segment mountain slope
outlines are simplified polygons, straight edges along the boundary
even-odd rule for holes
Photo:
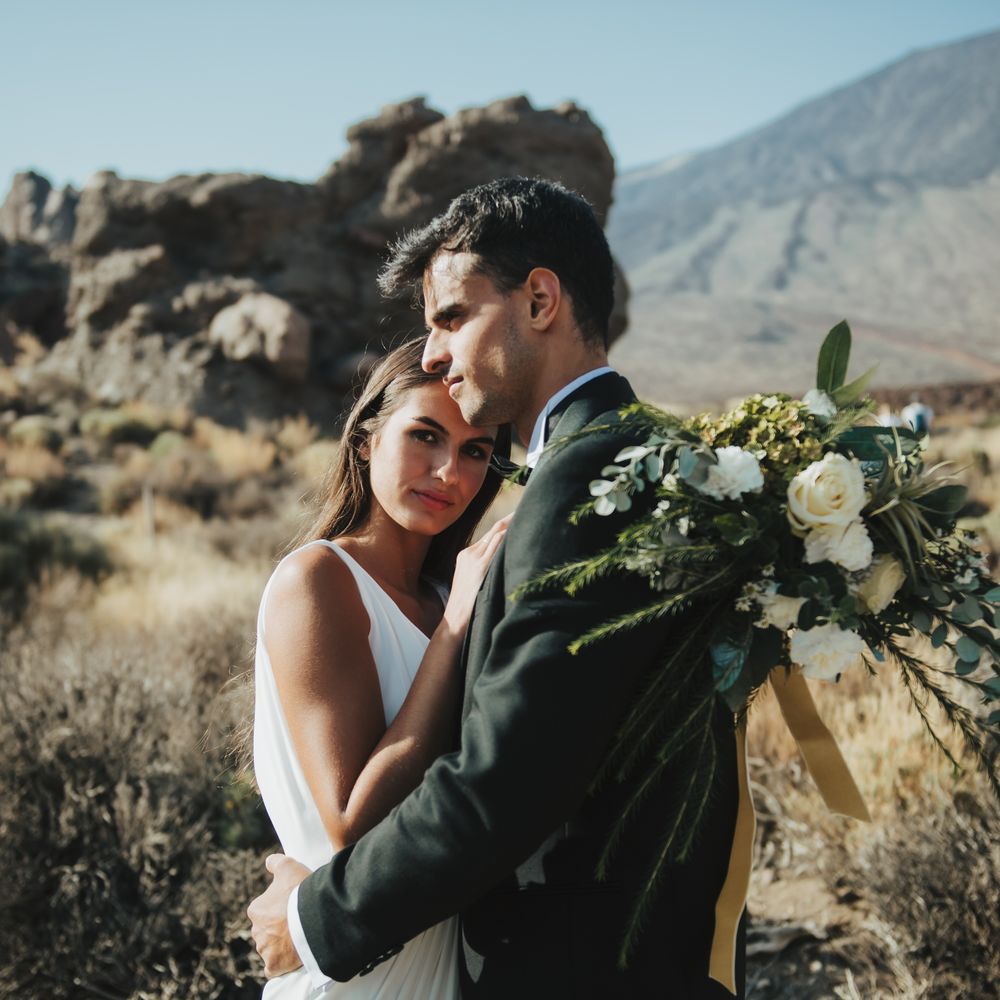
[[[858,362],[881,360],[883,384],[1000,377],[1000,284],[1000,31],[911,55],[864,79],[801,106],[775,122],[713,150],[621,176],[608,230],[614,252],[625,266],[633,291],[630,332],[615,351],[615,361],[648,396],[686,402],[713,400],[758,388],[800,389],[809,386],[816,345],[829,324],[846,315],[858,335]]]

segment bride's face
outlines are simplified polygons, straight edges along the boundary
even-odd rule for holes
[[[478,492],[486,475],[497,432],[497,426],[473,427],[466,423],[443,383],[436,380],[409,390],[373,437],[369,451],[370,480],[374,503],[390,518],[403,527],[421,534],[436,535],[455,522]]]

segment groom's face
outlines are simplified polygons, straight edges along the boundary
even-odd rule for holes
[[[524,330],[531,305],[522,289],[505,292],[496,287],[490,277],[476,271],[476,258],[473,254],[441,252],[433,259],[424,276],[424,308],[428,339],[423,358],[424,370],[440,374],[466,421],[475,426],[515,422],[530,406],[533,373],[537,372],[536,346]]]

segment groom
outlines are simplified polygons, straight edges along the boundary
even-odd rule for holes
[[[606,338],[613,297],[613,266],[605,237],[586,200],[554,183],[513,177],[483,185],[460,195],[443,215],[399,241],[379,282],[385,294],[421,293],[428,334],[423,367],[440,374],[469,424],[512,422],[529,448],[530,481],[478,597],[464,652],[466,684],[457,749],[432,764],[419,787],[376,827],[312,875],[290,858],[268,859],[275,881],[248,911],[269,976],[306,964],[314,984],[347,980],[392,956],[409,938],[458,911],[462,917],[462,993],[464,1000],[605,1000],[609,998],[699,1000],[732,996],[707,975],[716,901],[726,875],[737,807],[736,756],[730,718],[720,709],[716,721],[720,757],[711,806],[689,861],[668,867],[626,970],[618,969],[617,956],[633,901],[644,887],[686,777],[679,765],[662,773],[629,824],[605,881],[595,881],[596,862],[634,786],[611,780],[595,791],[590,785],[625,714],[640,692],[672,625],[659,622],[570,655],[566,647],[591,627],[649,603],[651,594],[643,581],[616,577],[569,598],[560,589],[511,602],[510,592],[548,567],[585,557],[612,543],[626,516],[591,517],[571,526],[569,516],[587,496],[587,482],[637,437],[602,431],[543,452],[545,444],[596,423],[613,423],[619,409],[635,399],[627,382],[607,367]],[[737,960],[738,996],[743,982],[742,935]]]

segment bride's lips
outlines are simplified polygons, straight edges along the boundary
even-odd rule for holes
[[[437,511],[442,511],[453,505],[453,501],[445,495],[437,493],[433,491],[426,491],[414,490],[413,493],[427,506],[431,509]]]
[[[464,379],[460,376],[450,378],[445,378],[444,380],[449,396],[454,399],[455,391]]]

